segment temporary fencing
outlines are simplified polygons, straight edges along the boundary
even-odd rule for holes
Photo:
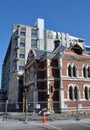
[[[31,121],[32,120],[39,120],[39,121],[43,119],[43,120],[45,123],[47,119],[47,121],[50,120],[61,120],[65,119],[63,120],[74,119],[78,119],[79,116],[80,119],[90,117],[90,114],[86,114],[89,113],[88,110],[84,112],[82,109],[78,109],[78,111],[76,107],[76,110],[68,110],[68,111],[64,109],[63,112],[59,112],[61,111],[53,106],[57,106],[59,102],[53,102],[52,107],[52,108],[53,109],[49,110],[45,107],[42,108],[41,106],[47,106],[47,103],[49,102],[37,102],[39,103],[35,102],[34,103],[32,102],[26,102],[26,106],[25,103],[23,106],[23,102],[14,103],[10,103],[6,101],[7,102],[0,102],[0,115],[2,119],[5,118],[17,120],[24,120],[26,119]]]

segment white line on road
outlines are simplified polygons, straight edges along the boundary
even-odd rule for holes
[[[62,129],[52,125],[48,125],[48,124],[46,125],[57,130],[64,130]]]
[[[83,121],[77,123],[82,126],[90,127],[90,123],[89,125],[87,124],[81,124],[83,123],[87,123]]]
[[[56,130],[64,130],[62,129],[57,127],[46,123],[47,124],[43,124],[39,123],[40,124],[34,124],[34,126],[40,126],[38,127],[42,126],[46,128],[46,127]]]

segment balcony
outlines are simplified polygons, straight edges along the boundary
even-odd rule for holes
[[[14,62],[16,62],[20,59],[16,57],[16,58],[13,59]]]
[[[15,51],[20,48],[18,47],[20,46],[15,46],[13,50]]]

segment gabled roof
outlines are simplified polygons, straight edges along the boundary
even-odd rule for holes
[[[33,51],[36,57],[34,58],[41,58],[43,54],[45,54],[46,51],[37,49],[33,49]]]
[[[30,49],[30,51],[29,51],[27,60],[26,65],[28,64],[33,60],[40,60],[44,58],[45,56],[50,57],[52,57],[56,55],[52,52],[44,50],[34,49]]]
[[[29,51],[27,60],[26,64],[28,64],[34,59],[40,59],[45,52],[44,50],[34,49],[30,49],[30,51]]]
[[[82,47],[78,44],[76,44],[66,49],[63,54],[63,58],[67,58],[72,59],[81,60],[84,61],[82,60],[86,61],[84,60],[89,61],[90,61],[90,56],[83,47]]]
[[[79,45],[81,44],[76,43],[78,44],[73,45],[66,49],[66,51],[68,51],[78,55],[87,54],[86,50],[81,46]]]
[[[53,53],[54,52],[43,50],[35,49],[33,50],[34,52],[36,57],[34,58],[37,59],[41,59],[46,56],[48,57],[52,57],[56,55]]]

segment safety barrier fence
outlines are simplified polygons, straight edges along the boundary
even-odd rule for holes
[[[81,118],[79,119],[90,117],[89,110],[89,109],[86,111],[83,110],[83,108],[77,109],[77,107],[76,107],[73,109],[64,109],[63,108],[62,113],[59,108],[59,103],[58,101],[56,102],[51,103],[53,104],[48,104],[51,105],[49,110],[48,108],[47,110],[47,106],[48,102],[37,102],[39,103],[35,102],[34,103],[32,102],[26,102],[24,105],[23,102],[14,103],[10,103],[8,101],[4,102],[0,102],[0,115],[2,119],[5,118],[17,120],[25,120],[23,119],[32,120],[41,120],[44,113],[48,121],[49,120],[61,120],[66,119],[64,120],[73,119]]]

